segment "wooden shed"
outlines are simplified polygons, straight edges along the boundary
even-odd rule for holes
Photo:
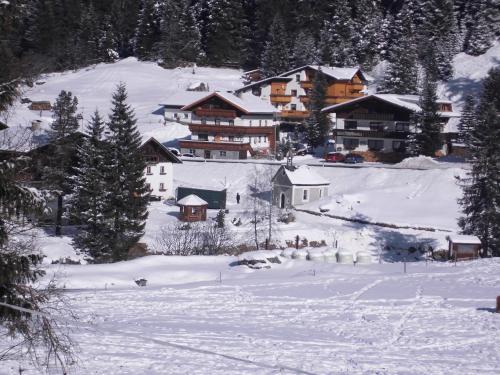
[[[479,253],[481,248],[481,243],[480,239],[476,236],[470,235],[451,235],[447,237],[449,244],[449,255],[451,259],[463,260],[468,259],[473,259],[479,257]]]
[[[52,110],[52,109],[50,101],[32,101],[29,107],[30,110],[43,111],[48,111]]]
[[[206,221],[207,217],[207,213],[208,203],[196,195],[192,194],[183,198],[176,203],[180,208],[180,215],[179,220],[187,222]]]

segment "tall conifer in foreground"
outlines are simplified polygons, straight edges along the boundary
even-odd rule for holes
[[[458,127],[458,140],[464,144],[468,148],[470,148],[470,140],[474,127],[477,122],[475,100],[472,95],[468,95],[465,99],[465,101],[460,120]]]
[[[108,162],[110,168],[110,172],[107,177],[107,186],[109,193],[109,199],[107,199],[107,214],[111,220],[108,246],[111,250],[112,260],[118,261],[126,258],[128,249],[142,237],[147,217],[148,190],[145,183],[144,172],[146,165],[140,152],[141,138],[137,128],[133,110],[127,103],[127,95],[125,85],[121,83],[113,95],[112,103],[113,108],[107,125],[110,129]]]
[[[485,79],[483,92],[477,113],[477,121],[470,135],[470,147],[472,168],[466,179],[462,180],[463,196],[459,201],[464,216],[459,219],[459,224],[464,234],[474,234],[480,238],[485,252],[491,252],[493,256],[500,256],[500,141],[500,119],[499,115],[500,109],[500,68],[490,70],[489,76]]]
[[[108,163],[106,159],[107,143],[103,140],[104,122],[96,110],[87,129],[87,137],[78,152],[80,165],[76,169],[77,173],[74,180],[75,192],[72,207],[72,213],[75,220],[82,225],[74,241],[75,247],[89,255],[96,261],[109,260],[111,253],[107,239],[109,222],[106,215],[106,205],[109,198],[107,191],[106,179],[109,172]]]

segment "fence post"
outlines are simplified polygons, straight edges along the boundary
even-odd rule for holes
[[[296,249],[299,249],[299,235],[296,235],[295,241],[295,245]]]

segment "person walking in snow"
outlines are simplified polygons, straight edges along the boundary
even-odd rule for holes
[[[238,193],[236,195],[236,199],[238,205],[240,202],[240,194]]]

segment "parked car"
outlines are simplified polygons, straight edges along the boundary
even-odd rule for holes
[[[193,158],[196,156],[194,154],[190,153],[185,153],[181,155],[184,157]]]
[[[169,147],[168,150],[174,154],[174,155],[178,157],[182,155],[181,154],[179,150],[175,148],[171,147]]]
[[[361,155],[357,154],[347,154],[345,157],[344,162],[350,164],[364,163],[364,159]]]
[[[297,143],[299,144],[295,144],[294,147],[295,155],[299,155],[302,156],[307,154],[311,151],[309,146],[308,145]]]
[[[336,152],[330,152],[326,155],[325,160],[325,161],[330,162],[343,162],[345,158],[345,157],[342,153]]]
[[[155,195],[150,195],[149,197],[149,201],[160,201],[163,199],[159,196]]]

